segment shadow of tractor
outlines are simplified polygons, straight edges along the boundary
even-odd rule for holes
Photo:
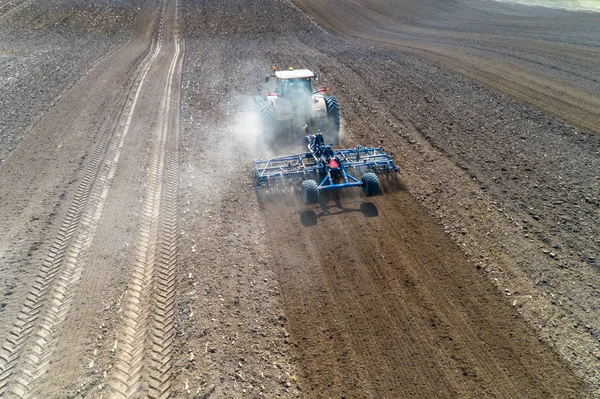
[[[318,213],[313,210],[307,210],[299,212],[300,220],[304,227],[308,227],[315,226],[317,223],[319,218],[338,215],[346,213],[362,213],[364,217],[369,218],[380,216],[376,205],[370,202],[361,202],[359,208],[353,208],[343,207],[341,203],[337,202],[336,207],[331,207],[324,203],[321,204],[321,212]],[[331,209],[335,208],[335,210]]]

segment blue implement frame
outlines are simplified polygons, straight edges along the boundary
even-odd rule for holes
[[[352,149],[335,149],[330,145],[324,145],[322,133],[307,136],[309,151],[301,154],[289,155],[267,160],[254,160],[255,170],[254,183],[257,190],[284,186],[293,188],[301,185],[304,180],[315,180],[318,184],[318,191],[334,190],[351,187],[362,186],[364,182],[355,175],[371,172],[379,174],[397,172],[398,168],[391,157],[378,147],[364,147],[358,146]]]

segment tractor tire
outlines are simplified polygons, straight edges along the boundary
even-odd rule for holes
[[[274,105],[263,96],[255,96],[254,101],[257,107],[257,110],[260,116],[261,126],[260,135],[264,141],[270,141],[272,138],[276,124],[275,115]]]
[[[302,199],[305,204],[314,204],[318,202],[319,194],[318,185],[316,181],[312,180],[307,180],[302,182]]]
[[[324,99],[326,104],[327,112],[326,133],[325,138],[328,143],[339,144],[339,140],[340,122],[341,118],[340,114],[339,103],[336,97],[332,96],[326,96]]]
[[[378,176],[375,173],[369,172],[363,175],[361,179],[362,183],[362,189],[363,193],[367,196],[374,196],[380,194],[380,184]]]

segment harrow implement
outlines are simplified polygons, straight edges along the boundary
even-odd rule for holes
[[[384,174],[388,176],[398,173],[398,168],[391,157],[378,147],[364,147],[358,146],[352,149],[334,149],[332,145],[324,144],[323,135],[319,132],[315,135],[307,136],[308,144],[308,152],[265,160],[254,161],[255,169],[254,181],[256,189],[260,199],[264,192],[293,192],[301,190],[303,201],[308,204],[317,203],[321,192],[337,190],[353,187],[361,187],[363,192],[367,196],[373,196],[379,194],[381,189],[378,175]]]

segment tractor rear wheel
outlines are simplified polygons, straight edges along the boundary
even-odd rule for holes
[[[332,96],[326,96],[324,98],[327,110],[326,135],[325,135],[327,142],[335,144],[339,144],[339,139],[340,121],[341,119],[340,114],[339,103],[336,97]]]
[[[275,112],[273,103],[267,100],[267,98],[263,96],[255,96],[254,101],[257,107],[257,110],[260,116],[261,126],[259,134],[264,142],[269,142],[272,138],[276,122],[275,117]]]
[[[362,183],[362,189],[363,193],[367,196],[374,196],[379,194],[380,190],[380,184],[378,176],[375,173],[369,172],[363,175],[361,179]]]
[[[302,182],[302,199],[305,204],[313,204],[318,202],[319,194],[318,185],[316,181],[312,180],[307,180]]]

